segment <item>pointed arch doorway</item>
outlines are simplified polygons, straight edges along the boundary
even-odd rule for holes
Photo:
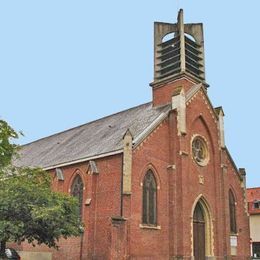
[[[208,205],[202,196],[194,203],[193,209],[192,222],[192,226],[193,248],[193,252],[194,260],[204,260],[209,256],[213,256],[213,248],[212,225],[212,220],[210,212]]]
[[[206,255],[205,248],[206,239],[205,232],[205,218],[204,214],[203,209],[200,203],[198,202],[195,208],[193,216],[193,244],[194,254],[195,260],[205,260]]]

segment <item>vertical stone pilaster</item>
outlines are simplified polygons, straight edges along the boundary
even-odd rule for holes
[[[243,193],[244,197],[244,210],[247,215],[249,215],[248,210],[247,199],[246,184],[246,172],[245,168],[239,168],[239,172],[242,178],[241,185],[241,186],[243,189],[244,195]]]
[[[184,72],[186,70],[185,53],[185,46],[184,29],[184,23],[183,12],[182,8],[179,12],[178,17],[178,29],[180,40],[180,66],[181,72]]]
[[[129,129],[128,129],[125,134],[123,138],[124,149],[123,156],[123,194],[131,194],[131,186],[132,168],[132,145],[133,137]]]
[[[222,107],[217,107],[219,108],[215,108],[216,114],[217,112],[218,117],[219,121],[218,119],[219,136],[220,146],[221,148],[225,148],[225,144],[224,129],[224,112]]]
[[[227,190],[228,184],[228,168],[226,164],[226,156],[225,151],[224,149],[220,149],[220,156],[221,176],[221,184],[220,182],[221,188],[221,202],[220,202],[223,208],[223,209],[221,213],[223,229],[223,237],[224,237],[223,241],[219,242],[222,243],[223,250],[223,254],[225,255],[229,255],[230,251],[230,245],[229,234],[230,234],[228,222],[229,218],[229,202],[227,198],[228,198],[228,188]]]
[[[173,111],[175,108],[177,111],[177,123],[178,135],[186,134],[186,99],[184,91],[182,87],[178,87],[174,93],[173,92],[172,101],[172,107]]]
[[[224,130],[224,114],[222,110],[219,115],[219,124],[220,138],[220,142],[221,148],[224,148],[225,147],[225,143]]]

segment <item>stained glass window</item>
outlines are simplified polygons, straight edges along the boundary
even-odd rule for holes
[[[84,187],[82,179],[79,174],[74,178],[74,180],[71,187],[71,195],[77,198],[79,205],[79,207],[78,212],[80,217],[82,216],[82,212],[83,196],[83,187]]]
[[[230,220],[230,232],[233,233],[237,233],[236,218],[236,204],[234,195],[232,191],[230,189],[229,192],[229,204]]]
[[[157,187],[155,178],[153,173],[150,169],[146,174],[144,178],[143,185],[143,218],[142,220],[143,224],[152,225],[156,225],[157,221],[157,194]]]

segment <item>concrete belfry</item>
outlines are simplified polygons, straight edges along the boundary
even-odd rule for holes
[[[205,83],[204,49],[203,31],[203,27],[202,23],[184,24],[183,11],[181,8],[178,14],[177,23],[173,24],[159,22],[155,22],[154,27],[154,80],[152,85],[177,78],[185,74],[198,82]]]

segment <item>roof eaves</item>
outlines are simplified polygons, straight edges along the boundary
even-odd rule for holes
[[[88,157],[75,160],[62,163],[54,165],[46,166],[48,167],[43,167],[44,170],[49,170],[61,167],[63,167],[79,163],[81,163],[86,161],[98,159],[102,158],[119,154],[123,152],[123,151],[124,150],[121,149],[117,150],[106,153],[90,156]]]
[[[247,190],[259,190],[260,192],[260,187],[250,187],[252,188],[247,188]]]

